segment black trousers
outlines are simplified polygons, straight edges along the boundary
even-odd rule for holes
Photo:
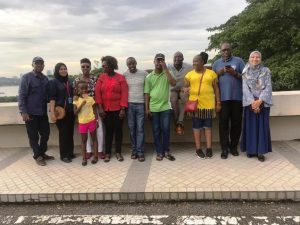
[[[105,111],[106,115],[104,119],[105,131],[105,153],[107,154],[111,154],[113,139],[114,135],[115,137],[115,141],[116,153],[121,153],[121,149],[123,134],[123,119],[120,119],[119,116],[120,111]]]
[[[64,118],[59,120],[58,119],[56,123],[59,133],[59,143],[60,157],[61,159],[66,158],[70,159],[73,157],[74,153],[74,137],[73,139],[74,133],[74,127],[75,117],[73,112],[66,112],[66,114]]]
[[[228,101],[223,101],[221,102],[221,106],[222,108],[220,113],[219,128],[219,132],[221,148],[223,150],[228,150],[228,148],[231,150],[236,150],[238,145],[241,133],[242,115],[243,112],[242,101],[230,100]]]
[[[50,132],[48,117],[47,115],[40,116],[36,116],[30,115],[31,120],[25,122],[30,145],[33,150],[34,155],[33,156],[34,159],[38,158],[39,156],[43,156],[47,150],[47,143],[49,138]]]

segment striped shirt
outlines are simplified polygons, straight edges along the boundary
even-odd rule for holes
[[[128,102],[133,103],[144,103],[144,85],[145,77],[147,76],[147,72],[138,69],[136,73],[131,73],[128,69],[124,74],[124,76],[127,82],[129,90],[129,93]]]

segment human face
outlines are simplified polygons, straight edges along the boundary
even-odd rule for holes
[[[194,70],[198,72],[201,71],[204,67],[204,63],[201,57],[199,56],[195,56],[193,59],[193,68],[196,69]]]
[[[78,86],[78,90],[80,95],[86,94],[88,91],[88,85],[85,83],[80,83]]]
[[[184,58],[182,54],[179,52],[175,53],[175,54],[173,58],[173,63],[176,68],[181,68],[183,63]]]
[[[59,75],[63,77],[64,77],[68,75],[68,71],[66,67],[67,66],[62,65],[59,70]]]
[[[39,61],[41,60],[34,62],[33,61],[32,67],[33,65],[33,70],[36,72],[41,73],[43,71],[45,64],[44,66],[44,61]]]
[[[161,63],[165,61],[164,60],[163,58],[156,58],[154,61],[155,69],[162,70],[162,66]]]
[[[81,63],[81,68],[83,75],[89,75],[90,74],[91,66],[89,63]]]
[[[223,45],[222,43],[221,49],[221,53],[223,58],[225,59],[229,59],[231,56],[231,47],[228,43],[224,43]]]
[[[261,57],[259,53],[254,53],[250,55],[249,62],[251,65],[255,66],[261,63]]]
[[[135,73],[137,71],[136,67],[137,63],[135,59],[131,59],[127,60],[127,66],[129,70],[131,73]]]
[[[108,74],[113,71],[113,69],[109,67],[106,61],[103,61],[102,64],[103,71],[104,73],[108,73]]]

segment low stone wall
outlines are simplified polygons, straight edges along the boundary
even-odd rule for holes
[[[272,140],[287,140],[300,139],[300,104],[298,104],[300,97],[300,91],[289,91],[287,92],[273,92],[274,105],[271,109],[271,114],[270,123]],[[25,127],[18,110],[17,103],[1,103],[0,106],[0,147],[28,147],[28,141]],[[186,119],[185,124],[185,134],[181,136],[176,135],[174,131],[174,127],[171,128],[171,142],[193,142],[192,123],[190,119]],[[49,145],[58,145],[58,133],[55,124],[51,124],[51,134],[49,142]],[[146,121],[145,125],[146,137],[146,142],[152,142],[152,133],[149,121]],[[213,141],[218,141],[218,117],[213,122]],[[130,143],[126,121],[124,124],[124,143]],[[77,126],[75,129],[75,144],[80,144],[80,138],[77,131]]]

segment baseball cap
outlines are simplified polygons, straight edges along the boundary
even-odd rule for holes
[[[44,62],[43,58],[39,56],[35,56],[37,57],[34,57],[32,61],[33,63],[37,61],[43,61]]]
[[[162,59],[165,59],[165,55],[161,53],[159,53],[155,55],[155,59],[160,59],[158,58]]]

